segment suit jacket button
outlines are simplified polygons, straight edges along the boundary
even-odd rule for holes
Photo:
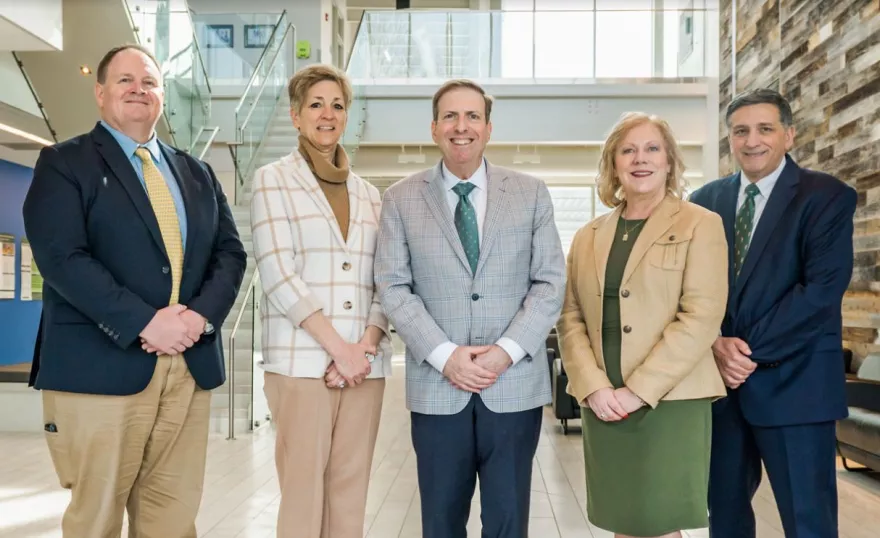
[[[669,238],[670,241],[674,241],[676,236],[674,235],[670,235]]]
[[[163,274],[167,274],[170,272],[170,268],[167,266],[163,266],[162,269]]]
[[[624,299],[625,298],[629,297],[630,293],[629,290],[624,289],[624,290],[621,291],[621,295]]]
[[[475,293],[473,295],[472,293],[471,299],[474,301],[478,301],[480,297],[479,294]]]
[[[627,325],[623,327],[623,332],[628,334],[629,333],[630,333],[632,329],[631,328],[629,325]]]
[[[346,301],[345,303],[344,301],[343,307],[344,309],[349,310],[351,309],[353,305],[352,305],[351,301]]]
[[[342,265],[342,269],[345,271],[349,271],[351,268],[351,264],[348,262],[344,262]]]

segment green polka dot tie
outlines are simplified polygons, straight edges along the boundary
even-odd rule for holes
[[[454,213],[454,222],[467,258],[473,273],[475,273],[479,257],[479,237],[478,226],[475,209],[467,197],[476,186],[466,182],[459,182],[452,190],[460,197]]]
[[[755,196],[761,192],[755,184],[749,184],[745,189],[746,198],[736,217],[735,232],[735,273],[738,277],[747,254],[749,246],[753,225],[755,210]]]

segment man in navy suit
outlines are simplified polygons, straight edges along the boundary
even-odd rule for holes
[[[850,281],[853,264],[853,218],[857,200],[856,191],[831,175],[802,168],[787,154],[795,143],[791,106],[779,93],[761,88],[738,96],[729,105],[726,115],[731,151],[742,172],[706,184],[691,196],[691,201],[721,214],[727,233],[730,260],[728,309],[719,336],[712,349],[728,391],[728,396],[714,404],[709,496],[710,534],[713,538],[755,537],[756,529],[751,502],[762,478],[762,461],[774,493],[786,536],[802,538],[831,538],[838,535],[835,445],[835,421],[847,415],[842,347],[841,301]]]
[[[119,536],[126,508],[131,536],[193,538],[203,484],[210,408],[210,390],[226,381],[220,327],[233,305],[245,271],[246,259],[227,201],[210,166],[158,141],[154,128],[163,109],[163,86],[158,63],[146,48],[130,45],[109,50],[98,66],[95,92],[102,119],[91,132],[41,150],[22,212],[36,264],[44,278],[43,312],[30,383],[42,391],[45,436],[59,481],[73,496],[61,523],[64,538]]]

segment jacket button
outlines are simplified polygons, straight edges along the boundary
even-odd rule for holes
[[[170,268],[167,266],[163,266],[162,269],[163,274],[167,274],[170,272]]]
[[[472,294],[471,299],[474,301],[478,301],[480,297],[477,293],[473,293],[475,294]]]
[[[629,297],[630,293],[629,290],[624,289],[624,290],[621,291],[621,295],[624,299],[625,298]]]
[[[632,329],[631,328],[629,325],[627,325],[623,327],[623,332],[628,334],[629,333],[630,333]]]
[[[351,301],[347,301],[343,303],[343,308],[347,310],[349,310],[352,308],[352,304]]]
[[[670,235],[669,238],[670,241],[674,241],[676,236],[674,235]]]
[[[345,271],[349,271],[351,268],[351,264],[348,262],[344,262],[342,265],[342,269]]]

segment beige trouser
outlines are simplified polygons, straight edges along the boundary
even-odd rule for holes
[[[56,424],[57,432],[45,432],[51,456],[61,485],[71,490],[72,498],[62,520],[63,538],[107,538],[120,537],[124,510],[129,510],[129,538],[196,538],[195,520],[202,496],[210,410],[210,393],[197,387],[181,355],[159,357],[152,380],[143,392],[128,396],[107,396],[42,390],[44,422]]]
[[[281,500],[278,518],[277,537],[282,538],[363,538],[369,478],[381,411],[385,379],[369,379],[360,385],[341,389],[328,389],[323,379],[295,378],[266,372],[264,389],[276,428],[276,464],[281,490]]]

